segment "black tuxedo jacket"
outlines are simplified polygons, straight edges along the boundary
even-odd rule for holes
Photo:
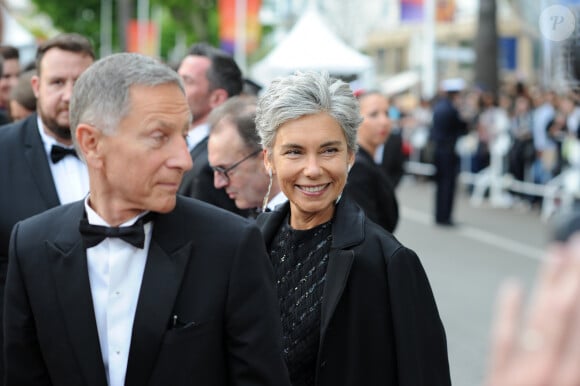
[[[368,217],[388,231],[392,233],[396,228],[399,217],[398,203],[396,197],[394,188],[388,178],[379,165],[376,164],[370,154],[362,148],[359,148],[354,165],[350,171],[344,191],[345,195],[349,195],[353,199],[362,207]]]
[[[281,330],[272,271],[260,232],[252,222],[198,201],[178,196],[176,208],[170,213],[158,215],[154,220],[152,238],[141,286],[133,328],[125,386],[173,386],[290,385],[281,354]],[[10,259],[6,290],[5,337],[7,385],[106,386],[106,377],[100,349],[90,289],[86,253],[77,227],[85,209],[81,201],[55,208],[16,224],[11,238]],[[171,321],[175,314],[186,327],[173,328]]]
[[[192,169],[185,173],[178,193],[188,197],[195,198],[240,215],[245,216],[245,213],[237,208],[234,201],[230,199],[224,189],[216,189],[214,185],[214,173],[209,164],[208,159],[208,151],[207,149],[208,137],[196,145],[190,152],[193,163]]]
[[[402,134],[400,130],[396,131],[392,131],[384,144],[383,156],[380,166],[388,178],[394,189],[398,186],[404,174],[404,166],[405,156],[403,152],[403,143]]]
[[[60,203],[42,140],[38,131],[37,114],[33,114],[27,118],[12,124],[0,127],[0,326],[1,326],[6,275],[10,234],[13,226],[19,221],[59,205]],[[3,378],[3,361],[0,354],[0,378]]]
[[[11,230],[16,222],[51,208],[60,204],[43,143],[38,132],[37,115],[33,114],[28,118],[0,128],[0,252],[0,284],[4,284],[5,267]]]
[[[360,207],[347,197],[343,197],[336,207],[336,212],[332,221],[332,242],[327,268],[321,314],[320,333],[320,343],[316,366],[316,386],[376,386],[380,385],[417,386],[446,386],[451,385],[445,333],[427,277],[419,259],[413,251],[403,246],[395,238],[366,217]],[[257,220],[269,251],[271,243],[289,212],[289,203],[277,206],[274,211],[261,214]]]

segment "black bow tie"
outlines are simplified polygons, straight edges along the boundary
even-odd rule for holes
[[[142,217],[134,224],[130,226],[120,227],[111,227],[95,225],[89,223],[86,217],[80,220],[79,230],[83,237],[83,243],[86,249],[97,245],[106,238],[114,237],[119,238],[129,243],[138,248],[143,248],[145,240],[144,224],[145,224],[153,220],[153,212],[151,212]]]
[[[57,163],[62,160],[62,159],[68,155],[72,155],[78,158],[78,156],[74,148],[68,148],[57,145],[52,145],[51,151],[50,154],[51,160],[53,163]]]

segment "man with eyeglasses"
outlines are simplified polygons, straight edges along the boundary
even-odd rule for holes
[[[249,96],[239,96],[231,98],[210,113],[209,121],[211,127],[208,144],[208,159],[214,174],[214,186],[218,189],[224,189],[228,195],[235,203],[238,209],[249,210],[247,215],[251,217],[264,210],[273,209],[277,205],[286,201],[286,198],[279,188],[277,181],[270,176],[264,164],[263,154],[260,140],[255,128],[256,98]]]
[[[243,80],[241,71],[232,56],[221,50],[204,43],[197,43],[192,46],[178,68],[178,72],[184,83],[188,104],[193,117],[190,129],[187,138],[188,146],[193,162],[193,167],[184,176],[178,193],[201,200],[238,214],[244,215],[222,189],[215,188],[213,182],[213,170],[209,167],[207,148],[209,129],[208,117],[212,110],[221,105],[231,97],[240,94],[243,88]]]

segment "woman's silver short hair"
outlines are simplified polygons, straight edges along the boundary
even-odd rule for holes
[[[300,72],[274,80],[259,99],[256,116],[256,125],[262,146],[268,150],[272,150],[278,128],[287,122],[307,115],[311,115],[323,112],[327,113],[337,121],[344,132],[349,151],[357,152],[356,131],[362,121],[358,103],[349,85],[342,81],[330,77],[328,73],[310,72]]]

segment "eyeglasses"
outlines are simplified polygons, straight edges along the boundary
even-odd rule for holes
[[[242,159],[230,166],[226,168],[219,166],[213,166],[211,167],[214,172],[216,172],[225,178],[228,182],[230,181],[230,177],[228,173],[235,169],[237,167],[245,161],[256,155],[262,151],[262,149],[258,149]]]

